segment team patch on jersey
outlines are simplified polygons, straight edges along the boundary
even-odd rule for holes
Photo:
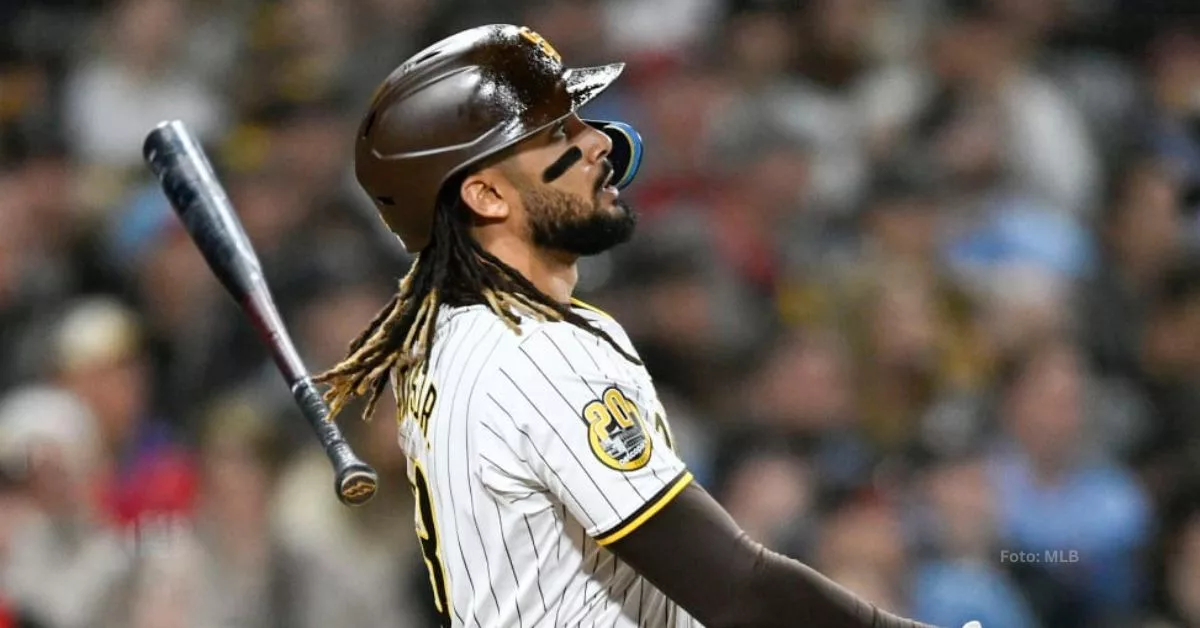
[[[593,400],[584,407],[582,414],[589,427],[589,443],[594,454],[604,465],[619,471],[632,471],[642,468],[649,462],[652,451],[652,443],[636,404],[627,398],[618,387],[608,387],[599,399]]]

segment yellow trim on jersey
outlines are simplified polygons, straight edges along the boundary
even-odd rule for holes
[[[676,497],[693,479],[692,473],[688,472],[679,478],[661,498],[644,510],[641,514],[618,529],[595,539],[599,545],[606,546],[616,542],[633,532],[656,514]]]
[[[570,300],[571,304],[590,311],[610,319],[614,318],[606,312],[594,306],[584,302],[573,296]]]

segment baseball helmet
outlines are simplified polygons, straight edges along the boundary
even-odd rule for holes
[[[446,182],[479,162],[564,119],[609,86],[623,71],[624,63],[582,68],[566,68],[559,54],[545,39],[528,28],[511,25],[489,25],[463,31],[422,50],[395,69],[379,87],[357,131],[355,161],[356,179],[374,202],[383,220],[411,253],[419,252],[429,244],[437,201]],[[633,180],[641,161],[642,141],[635,129],[624,122],[584,120],[613,139],[613,149],[608,156],[614,167],[613,183],[621,189]]]

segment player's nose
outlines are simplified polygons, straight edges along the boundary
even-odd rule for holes
[[[570,124],[577,127],[573,130],[579,134],[579,146],[585,157],[590,163],[597,164],[603,161],[611,152],[613,148],[612,140],[607,134],[585,122],[576,116],[572,116]]]

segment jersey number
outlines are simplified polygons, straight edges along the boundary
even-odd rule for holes
[[[439,627],[448,628],[451,624],[451,615],[446,574],[440,554],[440,546],[428,482],[423,468],[415,463],[412,487],[415,495],[417,512],[416,530],[426,565],[428,569],[433,592],[435,606],[439,616]]]

